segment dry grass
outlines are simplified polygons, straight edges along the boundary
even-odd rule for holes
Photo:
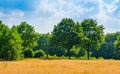
[[[110,60],[47,60],[31,59],[26,59],[28,60],[18,61],[1,61],[0,64],[0,74],[120,74],[120,61]]]

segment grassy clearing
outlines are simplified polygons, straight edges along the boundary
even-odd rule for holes
[[[1,61],[0,64],[0,74],[120,74],[120,61],[116,60],[48,60],[32,59],[25,59],[27,60],[17,61]]]

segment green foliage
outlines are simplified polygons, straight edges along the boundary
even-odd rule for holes
[[[32,49],[25,49],[24,52],[24,57],[26,58],[30,58],[34,57],[34,53]]]
[[[52,33],[52,40],[51,41],[53,42],[53,44],[55,44],[55,45],[63,46],[64,48],[69,49],[69,48],[72,48],[72,46],[71,47],[69,42],[70,42],[70,40],[73,40],[71,38],[72,37],[72,30],[75,24],[74,21],[72,19],[66,18],[65,19],[62,19],[62,21],[60,23],[58,23],[58,25],[54,27],[54,29]],[[72,45],[72,44],[71,45]]]
[[[70,56],[73,57],[77,57],[77,56],[79,49],[78,49],[74,46],[73,46],[70,52]],[[68,56],[68,53],[66,53],[66,56]]]
[[[96,58],[95,57],[91,57],[90,60],[96,60]]]
[[[51,49],[49,45],[51,36],[48,32],[47,34],[41,34],[38,36],[37,43],[38,44],[34,49],[34,50],[43,49],[41,50],[45,51],[47,57],[48,59],[48,54],[52,51],[49,49]]]
[[[35,50],[40,49],[46,50],[49,46],[50,36],[49,32],[48,34],[40,34],[38,37],[37,44],[39,45],[37,45]]]
[[[3,58],[5,60],[18,60],[23,58],[22,49],[22,40],[20,36],[17,31],[16,27],[13,26],[11,30],[6,26],[4,24],[0,23],[0,48],[1,46],[0,51],[0,58]]]
[[[105,42],[103,43],[99,49],[100,50],[91,50],[91,52],[93,52],[91,56],[93,57],[100,58],[98,57],[103,57],[105,59],[120,59],[120,54],[119,49],[115,48],[115,42],[117,39],[117,37],[120,33],[118,32],[114,33],[112,33],[106,34],[105,38]]]
[[[115,52],[116,56],[113,56],[117,59],[120,59],[120,31],[119,33],[118,31],[117,35],[116,39],[117,38],[115,42],[114,41],[114,46],[116,49],[116,54]]]
[[[34,56],[36,58],[40,58],[45,56],[45,52],[42,50],[36,50]]]
[[[33,27],[26,23],[27,22],[22,22],[21,24],[17,26],[18,33],[19,33],[23,41],[23,42],[22,46],[25,48],[22,49],[24,49],[28,48],[33,49],[33,46],[34,48],[37,44],[37,35]]]
[[[9,38],[8,37],[10,29],[9,30],[8,26],[4,25],[0,20],[0,58],[4,58],[7,47],[8,42]]]
[[[101,46],[99,50],[97,51],[93,51],[93,55],[96,56],[98,57],[96,58],[101,57],[102,57],[106,59],[114,58],[116,53],[116,48],[114,47],[114,43],[116,39],[117,33],[108,33],[110,34],[106,34],[105,41]]]
[[[120,53],[120,34],[118,34],[117,39],[114,43],[115,47],[116,48],[117,48]]]
[[[76,57],[81,57],[86,55],[87,54],[86,50],[85,50],[82,48],[80,48]]]
[[[103,41],[104,41],[104,35],[103,28],[104,30],[103,26],[100,25],[99,27],[96,21],[97,20],[89,19],[84,19],[86,20],[82,21],[81,25],[83,29],[84,38],[83,39],[82,47],[87,50],[88,54],[87,52],[88,56],[88,60],[89,58],[89,53],[91,49],[98,49]]]
[[[105,59],[102,57],[98,57],[98,59],[103,60]]]
[[[106,36],[104,36],[104,34],[103,30],[104,30],[103,26],[97,24],[96,20],[92,19],[86,19],[81,22],[82,23],[76,22],[76,23],[70,18],[64,18],[61,22],[56,25],[55,25],[53,30],[51,34],[47,33],[48,34],[40,34],[35,32],[34,27],[33,27],[25,22],[23,22],[19,25],[17,26],[13,26],[11,29],[0,21],[0,60],[17,60],[25,58],[29,58],[33,57],[38,58],[44,57],[46,53],[47,59],[49,55],[49,59],[62,59],[62,58],[66,59],[67,56],[71,57],[73,59],[86,59],[90,57],[92,58],[89,58],[93,60],[97,58],[100,59],[120,59],[120,32],[106,34]],[[104,43],[104,39],[105,37],[105,41]],[[41,49],[43,50],[38,50]]]
[[[22,42],[23,42],[20,36],[17,31],[17,28],[14,26],[13,26],[8,37],[9,37],[9,40],[7,48],[8,46],[8,51],[7,49],[8,53],[7,51],[8,55],[6,58],[9,60],[18,60],[23,58],[22,50],[23,46],[22,48]]]
[[[77,30],[75,29],[76,25],[72,19],[68,18],[63,18],[65,19],[61,19],[63,20],[55,26],[54,25],[54,29],[52,33],[51,44],[53,46],[58,47],[62,47],[66,49],[67,49],[69,58],[70,60],[70,49],[74,46],[72,45],[77,45],[79,43],[79,39],[80,33],[79,35],[77,31],[79,31],[78,27],[79,28],[78,26]]]
[[[32,26],[26,23],[27,22],[22,22],[21,24],[17,26],[17,30],[21,37],[23,41],[22,45],[23,47],[24,57],[33,57],[32,52],[33,49],[36,45],[37,47],[37,34]],[[31,55],[28,54],[29,51],[29,54],[31,50]],[[29,50],[24,50],[26,49],[31,49]]]
[[[59,57],[65,55],[66,52],[64,48],[59,48],[61,47],[57,48],[51,48],[49,52],[49,53],[51,56],[55,55]]]

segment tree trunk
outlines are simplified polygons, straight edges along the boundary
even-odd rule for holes
[[[97,50],[96,54],[97,52],[97,57],[96,57],[98,60],[99,56],[99,52]]]
[[[46,58],[48,59],[49,58],[48,53],[48,51],[46,51]]]
[[[49,57],[48,56],[48,52],[46,55],[47,60]]]
[[[68,59],[71,59],[70,50],[69,48],[68,51]]]
[[[87,51],[87,58],[89,61],[89,48]]]

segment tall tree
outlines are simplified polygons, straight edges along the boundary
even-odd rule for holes
[[[120,49],[120,33],[117,37],[117,39],[114,43],[115,47],[118,49]]]
[[[110,58],[114,59],[117,58],[116,49],[114,46],[114,43],[117,38],[117,33],[108,33],[110,34],[106,34],[105,38],[105,42],[103,43],[98,51],[94,51],[94,53],[93,54],[97,56],[95,57],[103,57],[105,59],[112,59]]]
[[[6,25],[1,22],[3,21],[0,21],[0,58],[4,58],[5,53],[3,53],[8,51],[6,51],[9,38],[8,37],[10,29],[9,29],[7,25],[6,27]]]
[[[114,45],[117,50],[116,50],[118,53],[118,57],[120,60],[120,33],[118,33],[116,41],[115,40]]]
[[[104,40],[104,34],[103,29],[104,29],[102,25],[98,25],[96,21],[97,20],[89,19],[84,19],[86,20],[82,21],[81,25],[83,29],[84,37],[82,45],[84,49],[86,49],[88,57],[87,55],[88,60],[89,58],[89,53],[91,49],[97,49],[101,46],[100,45]]]
[[[78,37],[81,37],[79,33],[81,32],[77,33],[79,32],[75,32],[78,31],[74,28],[76,27],[77,28],[80,28],[78,26],[80,25],[77,25],[77,27],[76,26],[75,22],[71,19],[69,18],[63,18],[65,19],[61,19],[63,20],[55,26],[54,25],[54,29],[52,33],[51,43],[53,46],[62,47],[66,49],[67,49],[68,55],[69,60],[71,56],[70,55],[70,50],[75,44],[79,43],[79,39],[81,39]]]
[[[50,51],[50,48],[49,43],[51,35],[48,33],[46,34],[40,34],[38,38],[37,43],[38,44],[35,48],[35,50],[37,50],[41,49],[45,51],[47,59],[48,57],[48,55]]]
[[[18,33],[17,28],[14,26],[13,26],[9,33],[9,37],[8,35],[9,40],[7,46],[7,53],[6,51],[7,55],[4,56],[9,60],[18,60],[23,58],[24,57],[22,47],[23,49],[22,45],[22,41],[23,42],[19,34]]]
[[[1,23],[3,22],[0,22],[0,23],[0,58],[4,59],[5,60],[15,60],[22,59],[23,55],[22,54],[22,48],[21,44],[22,46],[22,41],[20,35],[18,33],[16,28],[14,27],[11,29],[7,28],[9,27]]]
[[[21,24],[17,26],[18,33],[19,33],[23,41],[23,44],[22,44],[24,52],[26,50],[30,50],[34,48],[37,44],[37,35],[33,27],[25,22],[22,22]]]

